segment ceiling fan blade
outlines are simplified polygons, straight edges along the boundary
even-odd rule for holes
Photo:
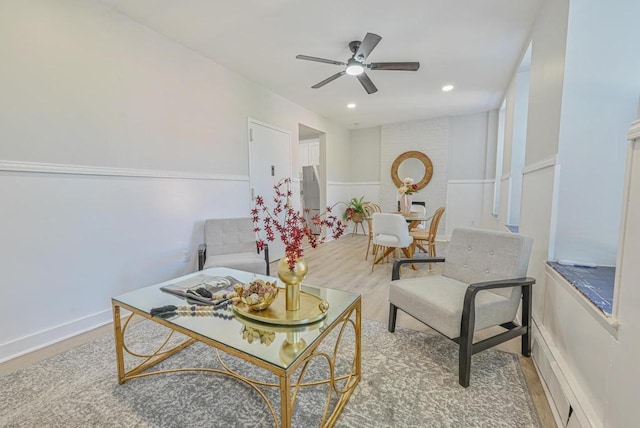
[[[364,38],[354,56],[355,58],[359,58],[361,61],[365,60],[380,41],[381,37],[373,33],[367,33]]]
[[[368,94],[371,94],[377,92],[378,90],[366,73],[363,73],[356,76]]]
[[[417,71],[420,66],[420,62],[379,62],[377,63],[371,63],[368,67],[372,70],[389,70],[412,71]]]
[[[312,61],[325,63],[337,65],[345,65],[345,63],[343,62],[327,59],[309,56],[303,55],[297,55],[296,58],[298,59]]]
[[[341,71],[318,83],[312,86],[312,88],[316,89],[321,87],[344,75],[346,71]]]

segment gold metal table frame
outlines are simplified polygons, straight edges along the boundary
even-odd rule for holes
[[[275,427],[291,428],[295,403],[299,393],[304,393],[301,388],[328,385],[326,401],[320,423],[321,427],[330,427],[334,425],[361,378],[361,298],[358,294],[347,307],[327,320],[321,322],[322,326],[277,326],[277,332],[287,334],[281,348],[288,348],[290,360],[280,365],[271,363],[249,352],[245,352],[207,335],[198,333],[168,320],[151,316],[147,310],[126,302],[126,295],[112,299],[116,355],[117,359],[118,379],[120,385],[132,379],[167,373],[199,371],[229,376],[249,386],[262,398],[273,418]],[[150,370],[152,367],[184,349],[195,342],[202,342],[216,349],[216,355],[223,369],[202,367],[175,368],[163,370]],[[125,340],[126,331],[132,320],[136,316],[158,323],[168,328],[168,334],[152,353],[137,353],[128,347]],[[277,375],[278,383],[271,383],[249,378],[231,369],[221,358],[220,351],[241,359]],[[341,344],[345,333],[351,328],[355,336],[352,361],[346,373],[336,373],[338,357],[342,349]],[[327,378],[320,380],[304,380],[309,364],[316,359],[325,360],[328,369]],[[280,415],[265,393],[263,388],[279,388],[280,398]],[[335,330],[338,334],[332,352],[323,352],[318,348]],[[300,339],[307,328],[317,328],[318,334],[309,345]],[[188,338],[177,345],[169,343],[175,331],[184,335]],[[125,353],[136,359],[136,366],[127,370],[124,362]],[[127,309],[131,314],[123,318],[120,309]],[[243,323],[241,319],[233,323],[234,327]],[[238,271],[225,270],[234,273],[238,276]],[[158,289],[157,293],[166,294]],[[163,284],[146,288],[159,287]]]

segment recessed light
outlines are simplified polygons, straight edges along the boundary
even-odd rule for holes
[[[347,108],[352,109],[353,109],[357,106],[356,105],[355,103],[349,103],[348,105],[347,103]]]
[[[442,91],[446,92],[451,91],[454,87],[455,86],[449,84],[447,85],[446,85],[442,87]]]

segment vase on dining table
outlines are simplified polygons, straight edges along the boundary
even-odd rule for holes
[[[411,210],[412,203],[412,199],[411,195],[405,194],[400,197],[400,212],[403,214],[409,214]]]

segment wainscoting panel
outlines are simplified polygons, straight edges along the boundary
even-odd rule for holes
[[[160,282],[196,270],[196,247],[203,242],[203,223],[206,218],[248,216],[250,207],[248,177],[128,170],[74,166],[33,164],[2,161],[0,165],[0,198],[3,202],[0,255],[4,265],[0,273],[0,301],[5,302],[0,321],[5,327],[0,332],[0,361],[4,361],[111,321],[111,297],[138,288]]]
[[[380,197],[380,182],[328,182],[328,201],[334,201],[329,203],[332,205],[340,201],[346,203],[354,197],[359,198],[364,196],[364,201],[379,203]],[[341,216],[346,207],[344,204],[338,204],[335,208],[335,212]],[[354,224],[351,222],[348,223],[348,232],[351,233]]]

